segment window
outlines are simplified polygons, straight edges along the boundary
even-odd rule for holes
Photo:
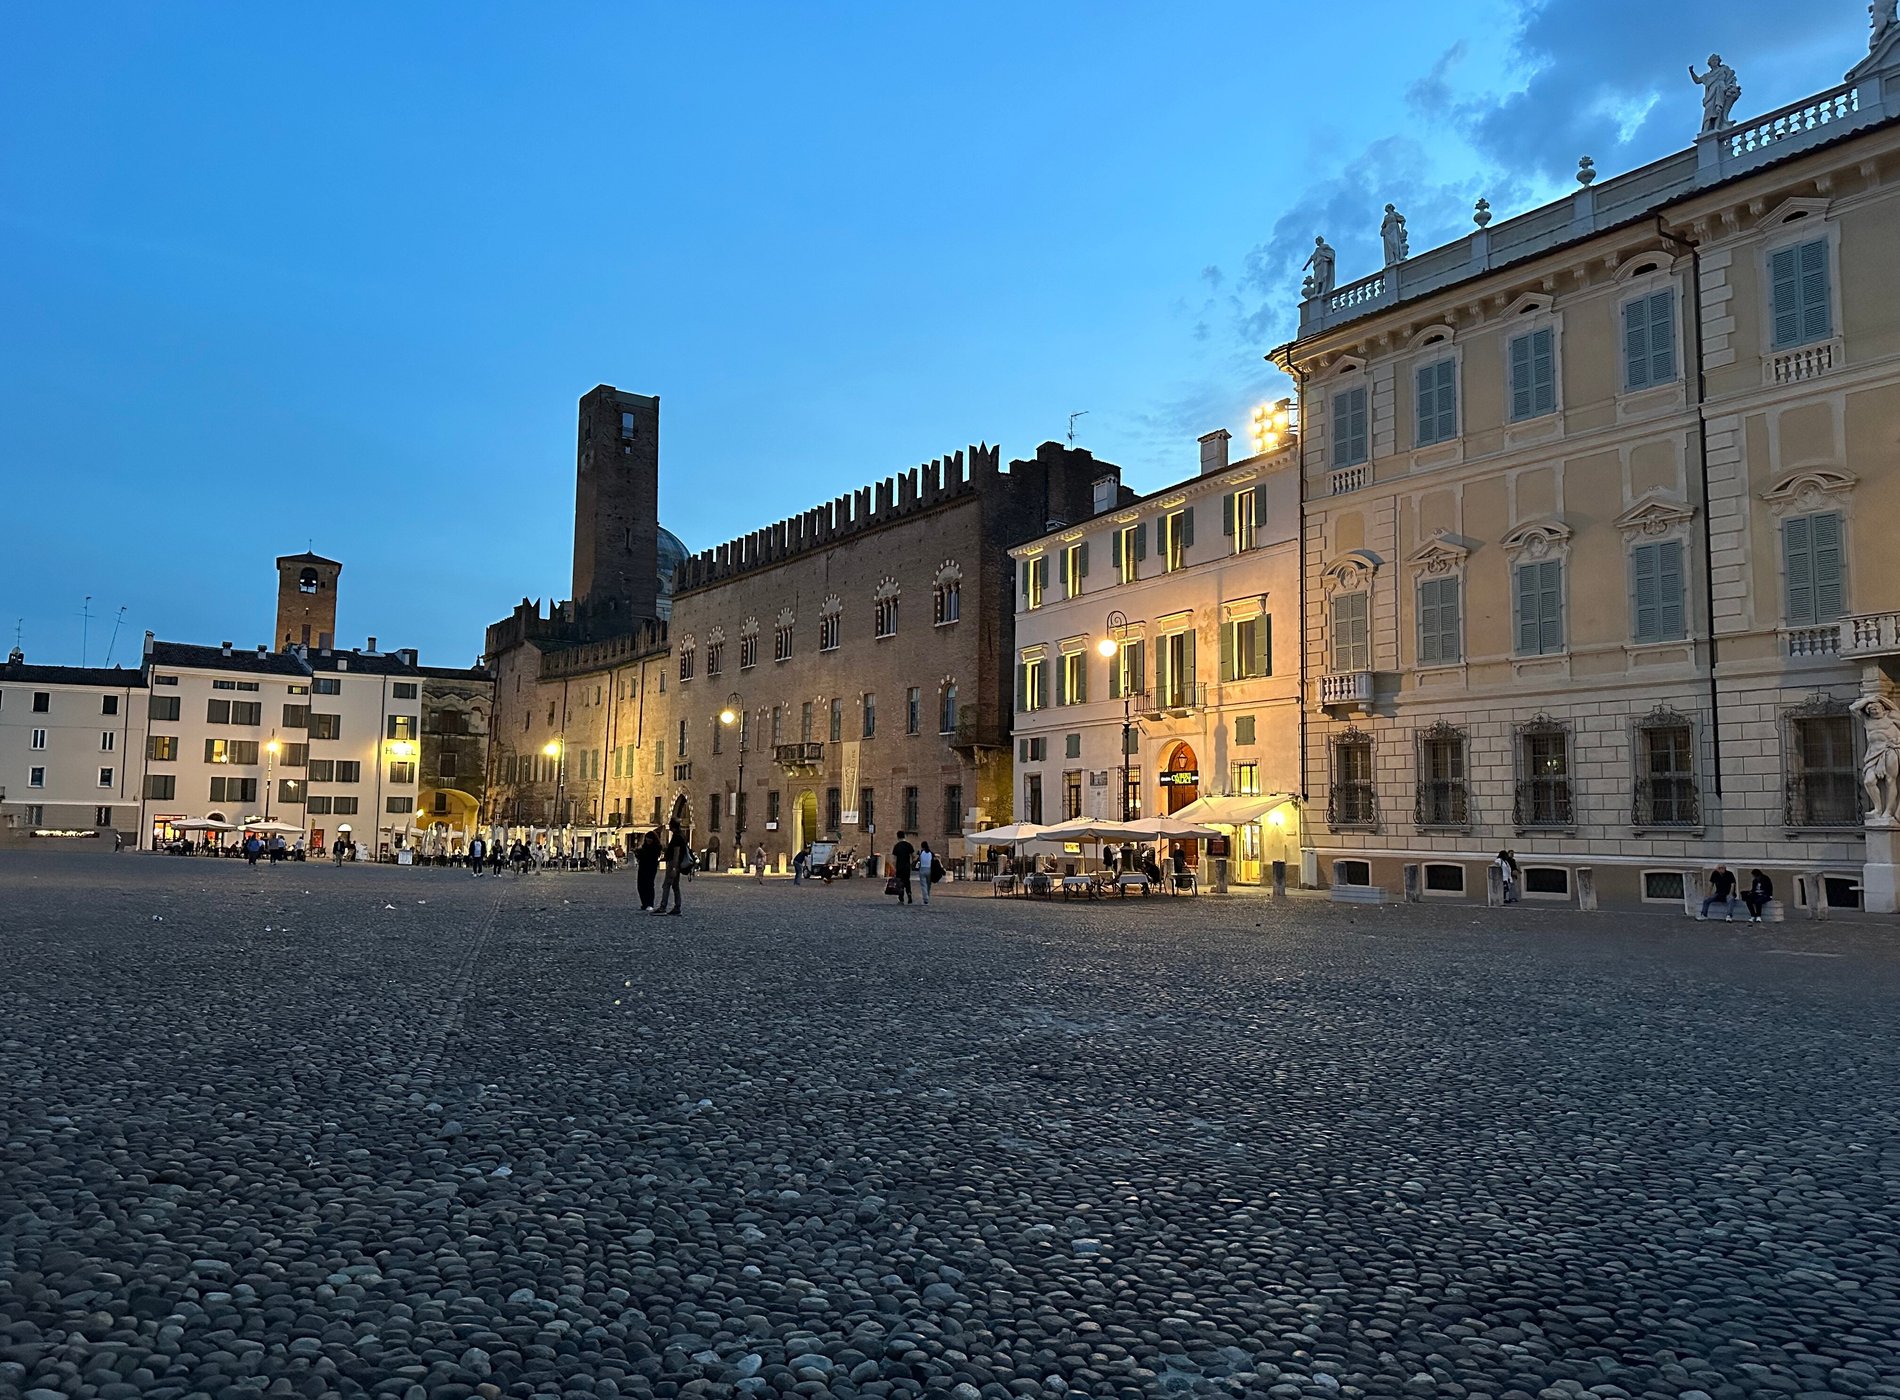
[[[207,723],[216,724],[231,724],[231,704],[229,700],[212,698],[207,701]]]
[[[1025,608],[1033,610],[1042,605],[1047,586],[1048,564],[1046,555],[1023,560],[1021,564],[1021,587]]]
[[[436,815],[446,815],[448,811],[448,801],[446,793],[438,791],[432,794],[431,812]]]
[[[1363,887],[1371,884],[1369,862],[1361,860],[1342,860],[1334,863],[1335,876],[1336,882],[1342,885]]]
[[[1633,795],[1632,823],[1640,827],[1667,826],[1699,826],[1698,795],[1694,774],[1692,734],[1688,719],[1660,707],[1639,723],[1636,732],[1637,779]]]
[[[1241,715],[1234,718],[1233,741],[1238,746],[1253,746],[1256,742],[1256,717],[1252,715]]]
[[[1064,756],[1069,759],[1075,759],[1081,757],[1081,743],[1082,737],[1080,733],[1069,733],[1064,736]]]
[[[291,695],[308,695],[309,689],[306,685],[296,684],[286,684],[286,692]]]
[[[313,679],[312,687],[315,694],[335,695],[340,693],[340,680],[335,677],[324,677],[320,676]]]
[[[727,799],[723,794],[715,793],[709,797],[707,805],[708,826],[712,832],[717,833],[722,830],[722,822],[724,809]]]
[[[1550,326],[1515,336],[1509,343],[1509,375],[1511,418],[1516,422],[1555,412],[1556,386],[1554,360],[1554,331]]]
[[[259,743],[253,740],[228,740],[207,738],[205,742],[204,761],[213,764],[248,766],[256,765],[259,760]]]
[[[1061,554],[1064,597],[1072,599],[1082,595],[1089,564],[1089,547],[1087,541],[1081,541],[1065,548]]]
[[[1244,796],[1258,796],[1261,792],[1257,760],[1243,760],[1232,763],[1229,791],[1231,795]]]
[[[1232,539],[1234,553],[1241,553],[1255,547],[1258,522],[1258,493],[1256,488],[1248,488],[1223,497],[1223,534]]]
[[[311,713],[307,717],[307,732],[311,740],[336,740],[340,738],[340,715],[332,714]]]
[[[620,426],[619,431],[621,440],[631,440],[636,434],[636,417],[632,411],[623,410],[620,415]]]
[[[1673,289],[1666,289],[1630,300],[1623,305],[1624,377],[1626,391],[1634,391],[1672,382],[1676,377]]]
[[[682,682],[690,680],[694,677],[696,666],[696,650],[691,647],[682,647],[679,657],[678,674]]]
[[[919,687],[909,687],[906,693],[906,734],[913,736],[921,732],[921,692]]]
[[[393,682],[391,688],[391,694],[393,699],[416,699],[418,695],[418,685],[413,682]]]
[[[116,770],[112,767],[101,767],[97,770],[98,774],[97,786],[104,788],[109,788],[115,785],[116,777]]]
[[[835,610],[821,614],[819,624],[819,650],[825,653],[839,648],[841,632],[841,614]]]
[[[1643,643],[1682,639],[1685,635],[1684,609],[1683,546],[1681,540],[1666,540],[1637,545],[1631,552],[1632,640]]]
[[[1782,349],[1828,339],[1832,332],[1829,281],[1829,251],[1826,239],[1817,239],[1775,250],[1768,259],[1772,298],[1773,348]]]
[[[407,785],[415,782],[416,766],[414,762],[405,760],[391,761],[388,766],[388,781],[394,785]]]
[[[868,830],[875,824],[875,793],[873,788],[867,787],[860,789],[858,803],[858,825],[861,830]]]
[[[413,741],[417,738],[418,728],[418,716],[403,714],[391,714],[386,717],[386,739],[394,741]]]
[[[1514,805],[1514,821],[1517,827],[1569,827],[1574,820],[1568,760],[1569,730],[1561,723],[1541,716],[1520,728],[1517,735],[1518,780]]]
[[[153,674],[151,678],[151,683],[156,686],[176,686],[179,678],[175,675]]]
[[[708,643],[706,650],[706,672],[709,677],[717,677],[722,674],[723,666],[723,643],[715,641]]]
[[[386,799],[386,812],[390,814],[407,814],[414,812],[414,799],[407,796],[391,796]]]
[[[1196,637],[1194,632],[1185,630],[1170,633],[1158,639],[1156,678],[1156,701],[1165,708],[1182,708],[1199,703],[1197,682]]]
[[[1461,611],[1461,584],[1457,577],[1423,580],[1418,586],[1418,659],[1420,665],[1438,665],[1458,662],[1462,656]]]
[[[1820,701],[1788,713],[1786,740],[1789,768],[1785,819],[1791,827],[1851,827],[1860,825],[1860,786],[1852,716],[1834,702]]]
[[[47,746],[47,730],[43,728],[36,728],[31,731],[30,746],[32,750],[45,750]]]
[[[1043,803],[1042,776],[1036,772],[1024,776],[1024,799],[1023,806],[1024,820],[1032,824],[1043,824]]]
[[[1367,389],[1363,385],[1333,394],[1332,402],[1332,467],[1341,468],[1365,462],[1369,454],[1367,403]]]
[[[1127,779],[1124,790],[1123,820],[1135,820],[1141,818],[1143,807],[1141,768],[1137,765],[1131,764],[1127,769]]]
[[[336,796],[331,799],[332,809],[335,815],[342,816],[356,815],[359,810],[359,798],[353,796]]]
[[[305,810],[309,816],[327,815],[333,814],[332,797],[307,794],[305,800]]]
[[[1193,546],[1194,511],[1190,507],[1164,515],[1159,523],[1164,572],[1176,571],[1184,567],[1186,562],[1186,551]]]
[[[1469,800],[1466,776],[1466,737],[1463,731],[1447,723],[1441,722],[1420,732],[1418,739],[1418,770],[1415,815],[1419,827],[1464,827],[1470,824]]]
[[[1841,514],[1831,512],[1786,518],[1782,526],[1786,608],[1786,621],[1788,626],[1811,626],[1837,619],[1845,612],[1843,522]]]
[[[1353,726],[1342,732],[1332,743],[1333,764],[1328,819],[1333,827],[1370,827],[1376,818],[1376,792],[1373,780],[1371,739]]]
[[[842,822],[841,790],[836,787],[827,788],[825,815],[827,832],[835,836],[840,830]]]
[[[960,784],[947,784],[943,790],[942,830],[946,836],[961,834],[964,826],[963,809],[963,790]]]
[[[336,760],[335,765],[335,781],[341,784],[353,784],[361,781],[361,762],[357,760]]]
[[[176,761],[178,753],[178,736],[162,735],[149,735],[147,745],[147,761],[171,762]]]
[[[101,714],[106,715],[117,715],[119,711],[119,697],[115,695],[102,695],[101,700]],[[100,810],[109,812],[110,808],[104,808]]]
[[[210,779],[209,800],[216,803],[252,803],[257,799],[258,779],[250,777],[217,776]]]
[[[740,670],[746,670],[756,666],[758,653],[758,644],[756,632],[744,632],[740,640]]]
[[[834,697],[829,703],[829,716],[828,733],[829,741],[833,743],[842,742],[843,722],[842,700]]]
[[[793,628],[790,624],[782,623],[775,628],[775,662],[784,662],[793,656]]]
[[[801,704],[800,721],[800,742],[808,744],[813,742],[815,711],[814,702],[806,701]]]
[[[1684,899],[1685,891],[1682,871],[1644,871],[1642,875],[1643,899],[1647,902],[1679,903]]]
[[[1060,706],[1083,704],[1087,702],[1087,665],[1088,653],[1084,651],[1064,652],[1059,658],[1056,679],[1056,703]]]
[[[145,799],[156,801],[175,801],[176,783],[176,774],[148,774],[145,779],[143,793]]]
[[[861,697],[862,718],[861,737],[867,739],[874,738],[876,731],[876,697],[874,692],[865,692]]]
[[[42,766],[34,766],[29,769],[29,788],[43,788],[45,784],[46,767]]]
[[[1038,711],[1046,706],[1044,685],[1044,658],[1038,657],[1025,657],[1018,667],[1018,709],[1027,712]]]
[[[779,705],[772,705],[770,712],[770,741],[775,747],[783,742],[782,726],[783,714],[783,707]]]
[[[287,805],[303,805],[305,798],[305,780],[291,778],[278,779],[277,801]]]
[[[894,636],[897,630],[898,608],[898,599],[894,596],[877,599],[874,610],[874,637],[879,638]]]
[[[933,597],[934,625],[942,626],[957,622],[960,618],[960,580],[950,579],[937,582]]]
[[[241,691],[259,691],[259,684],[255,682],[248,682],[225,679],[215,679],[212,683],[214,690]]]
[[[1110,664],[1110,698],[1115,700],[1141,696],[1146,689],[1145,670],[1145,645],[1143,641],[1123,639],[1120,644],[1116,657]]]
[[[953,681],[944,686],[940,700],[940,733],[951,734],[956,732],[958,725],[958,703],[957,686]]]
[[[148,702],[148,712],[150,720],[174,722],[179,721],[181,712],[181,697],[174,696],[153,696]]]
[[[231,721],[232,725],[257,726],[262,724],[262,703],[257,701],[231,701],[230,705]]]
[[[323,759],[310,761],[307,766],[307,779],[312,782],[334,782],[336,763],[332,760]]]
[[[1263,677],[1271,675],[1271,619],[1262,613],[1249,617],[1229,619],[1223,623],[1221,631],[1221,677],[1223,681],[1237,681]]]
[[[1424,891],[1434,893],[1463,894],[1466,887],[1465,870],[1462,865],[1445,863],[1426,863],[1423,870]]]
[[[300,729],[307,727],[308,711],[307,705],[297,704],[285,704],[282,708],[283,725],[287,728]]]
[[[768,823],[777,823],[781,818],[781,793],[777,790],[769,790],[767,796],[767,808],[766,815]]]
[[[295,768],[305,768],[308,762],[308,745],[304,743],[285,743],[281,745],[281,750],[277,761],[280,766]]]
[[[1019,761],[1025,762],[1042,761],[1046,756],[1046,736],[1033,736],[1019,739]]]
[[[1526,866],[1523,871],[1523,885],[1526,896],[1565,897],[1569,896],[1569,870],[1560,867]]]
[[[1448,358],[1420,367],[1416,372],[1416,446],[1424,447],[1453,439],[1457,436],[1457,399],[1456,360]]]
[[[1545,560],[1519,565],[1514,569],[1517,654],[1522,656],[1560,653],[1564,648],[1562,601],[1563,568],[1561,560]]]
[[[1371,666],[1369,624],[1369,595],[1364,592],[1335,594],[1331,602],[1332,654],[1332,669],[1334,673],[1369,670]]]
[[[1065,770],[1062,776],[1063,785],[1062,820],[1068,820],[1082,816],[1083,774],[1081,770]]]
[[[1114,563],[1119,583],[1135,582],[1140,576],[1140,563],[1145,560],[1147,553],[1147,526],[1143,523],[1125,526],[1116,532],[1114,539]]]

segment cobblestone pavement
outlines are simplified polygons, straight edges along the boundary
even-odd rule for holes
[[[1064,907],[967,898],[901,910],[860,881],[825,888],[700,879],[682,919],[630,916],[631,877],[584,874],[478,880],[447,872],[3,854],[0,876],[0,1396],[157,1396],[1051,1396],[1900,1396],[1900,930],[1867,924],[1733,928],[1651,916],[1200,900]]]

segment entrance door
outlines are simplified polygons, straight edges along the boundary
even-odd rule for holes
[[[793,803],[794,824],[792,850],[794,855],[818,838],[818,809],[815,791],[808,789],[798,794]]]
[[[1166,785],[1166,811],[1170,815],[1199,798],[1199,774],[1197,757],[1189,744],[1181,743],[1172,752],[1163,773],[1163,781]],[[1170,857],[1176,852],[1182,853],[1189,867],[1194,868],[1198,865],[1199,843],[1190,841],[1170,842]]]

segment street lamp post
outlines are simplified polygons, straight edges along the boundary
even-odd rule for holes
[[[274,764],[280,749],[280,742],[273,736],[265,746],[268,757],[264,809],[264,818],[267,823],[271,820],[271,799],[274,782]]]
[[[740,698],[736,691],[729,695],[726,706],[718,717],[721,724],[728,727],[737,724],[739,741],[737,785],[734,806],[734,851],[740,862],[744,861],[744,824],[746,812],[744,780],[748,741],[747,726],[743,723]]]
[[[556,761],[557,778],[553,817],[565,827],[564,814],[562,810],[565,765],[564,758],[564,745],[560,738],[550,740],[542,752]]]
[[[1125,682],[1125,677],[1120,685],[1124,701],[1124,720],[1121,732],[1121,795],[1120,799],[1121,819],[1125,822],[1131,819],[1129,787],[1129,767],[1128,758],[1132,728],[1132,695]],[[1098,653],[1113,664],[1118,664],[1128,620],[1123,612],[1117,609],[1107,615],[1105,635],[1097,645]]]

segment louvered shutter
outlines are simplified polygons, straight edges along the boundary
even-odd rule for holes
[[[1191,506],[1180,512],[1179,518],[1179,528],[1181,532],[1181,547],[1183,551],[1192,548],[1194,541],[1194,520],[1195,512]]]
[[[1539,584],[1539,651],[1546,654],[1562,651],[1563,646],[1563,631],[1561,605],[1562,566],[1560,562],[1549,561],[1536,566],[1540,572]]]
[[[1531,364],[1533,388],[1533,411],[1538,414],[1554,411],[1555,401],[1554,333],[1549,327],[1532,332],[1531,338]]]
[[[1183,634],[1183,673],[1181,684],[1183,688],[1190,687],[1195,683],[1197,670],[1196,665],[1196,634],[1192,630]]]
[[[1539,641],[1539,626],[1537,565],[1523,565],[1516,570],[1517,652],[1523,655],[1537,654]]]
[[[1078,578],[1086,578],[1089,572],[1089,543],[1084,541],[1077,546],[1077,566],[1076,570]]]
[[[1081,658],[1076,667],[1074,679],[1074,692],[1069,698],[1069,704],[1085,704],[1088,699],[1087,671],[1088,665],[1088,652],[1081,653]]]
[[[1633,626],[1633,639],[1638,642],[1652,642],[1660,639],[1662,635],[1659,616],[1660,588],[1659,572],[1661,547],[1658,543],[1636,546],[1631,555]]]
[[[1787,247],[1772,252],[1770,259],[1770,275],[1772,300],[1773,342],[1776,347],[1784,347],[1800,343],[1802,327],[1800,252],[1799,247]]]
[[[1123,695],[1122,680],[1122,662],[1119,654],[1109,659],[1108,668],[1108,699],[1121,699]]]
[[[1021,566],[1021,592],[1026,607],[1031,597],[1031,581],[1032,561],[1024,560]]]
[[[1683,543],[1673,539],[1658,545],[1658,564],[1657,573],[1659,638],[1664,639],[1679,639],[1686,635],[1684,609]]]
[[[1222,496],[1222,531],[1224,536],[1232,537],[1235,532],[1235,497],[1232,492]]]
[[[1648,380],[1650,384],[1661,384],[1673,381],[1676,376],[1673,316],[1674,290],[1666,289],[1647,297]]]
[[[1256,619],[1253,631],[1254,652],[1253,665],[1250,674],[1256,677],[1263,677],[1271,674],[1271,616],[1263,613]]]
[[[1799,246],[1799,296],[1801,312],[1801,337],[1805,342],[1826,339],[1831,334],[1831,314],[1828,291],[1828,246],[1825,240],[1815,240]]]
[[[1118,528],[1112,536],[1111,555],[1112,565],[1118,577],[1124,572],[1123,556],[1123,532]]]
[[[1147,557],[1147,534],[1148,528],[1147,523],[1143,522],[1135,527],[1135,556],[1137,561],[1144,561]]]
[[[1786,583],[1786,622],[1792,626],[1811,625],[1815,620],[1815,597],[1811,517],[1791,517],[1783,523],[1784,567]]]
[[[1512,339],[1509,347],[1511,395],[1511,415],[1513,419],[1526,419],[1533,415],[1533,402],[1530,336],[1526,335]]]
[[[1026,663],[1019,663],[1017,670],[1017,702],[1016,707],[1018,711],[1027,711],[1029,707],[1028,678],[1028,668]]]
[[[1068,665],[1066,657],[1058,657],[1054,669],[1055,680],[1054,685],[1055,691],[1054,700],[1057,707],[1068,703],[1066,680],[1067,682]]]
[[[1630,391],[1650,387],[1649,321],[1645,299],[1636,299],[1624,304],[1624,347],[1626,366],[1626,386]]]
[[[1157,650],[1156,681],[1156,698],[1159,702],[1167,698],[1170,685],[1170,649],[1165,638],[1160,638]]]
[[[1839,514],[1827,513],[1809,517],[1813,566],[1814,616],[1815,622],[1826,622],[1841,616],[1844,611],[1844,562],[1842,518]]]

